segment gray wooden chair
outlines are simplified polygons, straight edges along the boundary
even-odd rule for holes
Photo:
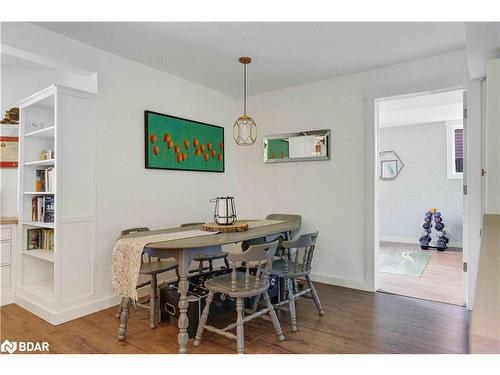
[[[271,220],[281,220],[286,221],[293,222],[297,224],[298,229],[294,231],[288,231],[284,233],[279,233],[271,235],[266,236],[262,238],[253,239],[251,240],[243,241],[241,245],[243,251],[247,250],[249,246],[258,244],[267,243],[277,240],[281,242],[278,246],[276,254],[281,256],[282,252],[281,241],[285,240],[290,240],[297,233],[300,228],[301,224],[301,216],[293,214],[270,214],[266,216],[266,219]]]
[[[301,217],[300,215],[292,214],[270,214],[266,216],[266,219],[271,220],[281,220],[293,222],[297,224],[299,229],[298,229],[294,231],[290,231],[286,233],[287,237],[287,239],[291,239],[297,233],[300,228],[301,224]]]
[[[208,255],[200,254],[194,257],[193,260],[199,262],[198,272],[201,274],[205,271],[209,271],[210,272],[214,270],[213,261],[220,259],[223,259],[226,268],[230,268],[229,261],[228,263],[227,257],[229,253],[225,252],[221,252],[221,253],[213,255]],[[201,222],[193,222],[191,223],[186,223],[179,225],[182,227],[199,226],[205,223]],[[204,266],[205,262],[208,262],[208,267]],[[196,270],[191,270],[189,273],[196,272]]]
[[[158,282],[157,277],[159,274],[173,270],[175,271],[178,279],[179,277],[178,263],[173,260],[166,260],[158,258],[153,258],[148,255],[146,260],[143,258],[147,257],[143,253],[141,260],[140,275],[146,276],[150,279],[148,280],[137,284],[136,289],[142,288],[150,285],[151,289],[150,294],[150,300],[148,305],[139,303],[136,304],[137,306],[149,309],[150,317],[150,328],[156,328],[158,320]],[[126,337],[126,324],[130,311],[131,304],[129,299],[123,297],[117,311],[116,317],[121,319],[119,334],[118,338],[122,340]],[[149,231],[149,228],[143,227],[138,228],[132,228],[121,231],[122,236],[132,233]]]
[[[272,270],[272,274],[286,279],[286,287],[288,295],[287,299],[276,304],[275,308],[288,303],[291,321],[292,332],[297,331],[295,300],[308,293],[312,295],[320,316],[324,316],[324,311],[321,305],[319,297],[313,283],[310,278],[310,274],[312,270],[311,266],[316,242],[318,236],[318,232],[300,235],[297,239],[282,242],[284,253],[281,259],[273,261]],[[305,278],[309,286],[298,292],[294,281],[299,278]],[[254,310],[256,309],[256,305],[254,305]]]
[[[238,353],[244,353],[244,323],[262,315],[268,313],[271,319],[280,342],[284,340],[281,327],[267,292],[269,285],[269,278],[278,241],[269,244],[253,245],[245,253],[237,254],[233,253],[229,254],[228,259],[232,264],[232,270],[230,274],[215,277],[210,279],[205,282],[205,286],[209,291],[206,302],[198,327],[194,344],[195,346],[199,346],[203,333],[205,329],[222,335],[229,338],[236,339]],[[237,322],[220,329],[206,324],[214,294],[218,292],[236,299]],[[251,297],[260,297],[262,295],[266,303],[267,307],[253,313],[244,317],[244,310],[243,306],[244,298]],[[250,274],[250,262],[257,262],[257,268],[258,272],[255,276]],[[245,262],[246,272],[237,272],[237,263]],[[236,327],[236,335],[228,331]]]

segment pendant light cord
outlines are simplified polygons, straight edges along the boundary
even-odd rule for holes
[[[246,64],[242,64],[244,65],[244,114],[246,117],[246,96],[247,92],[246,83]]]

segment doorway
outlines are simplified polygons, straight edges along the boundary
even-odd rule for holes
[[[376,291],[459,305],[466,304],[466,283],[463,266],[466,255],[464,251],[464,211],[465,207],[464,188],[466,177],[466,120],[464,116],[466,105],[467,89],[455,89],[443,91],[420,93],[409,95],[382,98],[375,101],[377,158],[376,169],[376,227],[378,231],[375,247],[376,265]]]

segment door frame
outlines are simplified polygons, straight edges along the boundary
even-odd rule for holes
[[[467,74],[456,74],[436,77],[397,85],[372,88],[365,90],[365,129],[366,171],[365,180],[366,217],[365,228],[366,249],[365,256],[365,281],[367,289],[376,292],[378,288],[378,264],[379,234],[378,179],[377,175],[378,145],[377,102],[385,98],[394,97],[414,96],[420,93],[432,93],[456,90],[468,90],[469,103],[474,103],[474,108],[468,107],[468,122],[470,126],[472,114],[480,113],[480,90],[475,89],[478,82],[469,81]],[[466,279],[464,284],[466,304],[468,308],[471,304],[471,292],[474,288],[475,278],[469,277],[470,271],[464,275]],[[464,225],[464,236],[463,251],[464,261],[468,262],[471,248],[468,240],[471,234],[469,227]],[[468,221],[472,211],[470,205],[470,193],[464,197],[464,223]],[[480,173],[468,174],[468,184],[473,180],[476,187],[481,185]],[[481,124],[468,128],[467,138],[471,130],[475,133],[481,132]],[[481,191],[474,188],[474,199],[481,198]],[[466,167],[470,171],[468,160]],[[481,149],[475,150],[480,155]],[[474,211],[482,208],[475,207]]]

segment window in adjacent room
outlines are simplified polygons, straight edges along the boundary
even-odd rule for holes
[[[463,179],[464,159],[464,143],[463,124],[462,119],[458,121],[450,122],[446,122],[447,130],[447,175],[448,179]]]

